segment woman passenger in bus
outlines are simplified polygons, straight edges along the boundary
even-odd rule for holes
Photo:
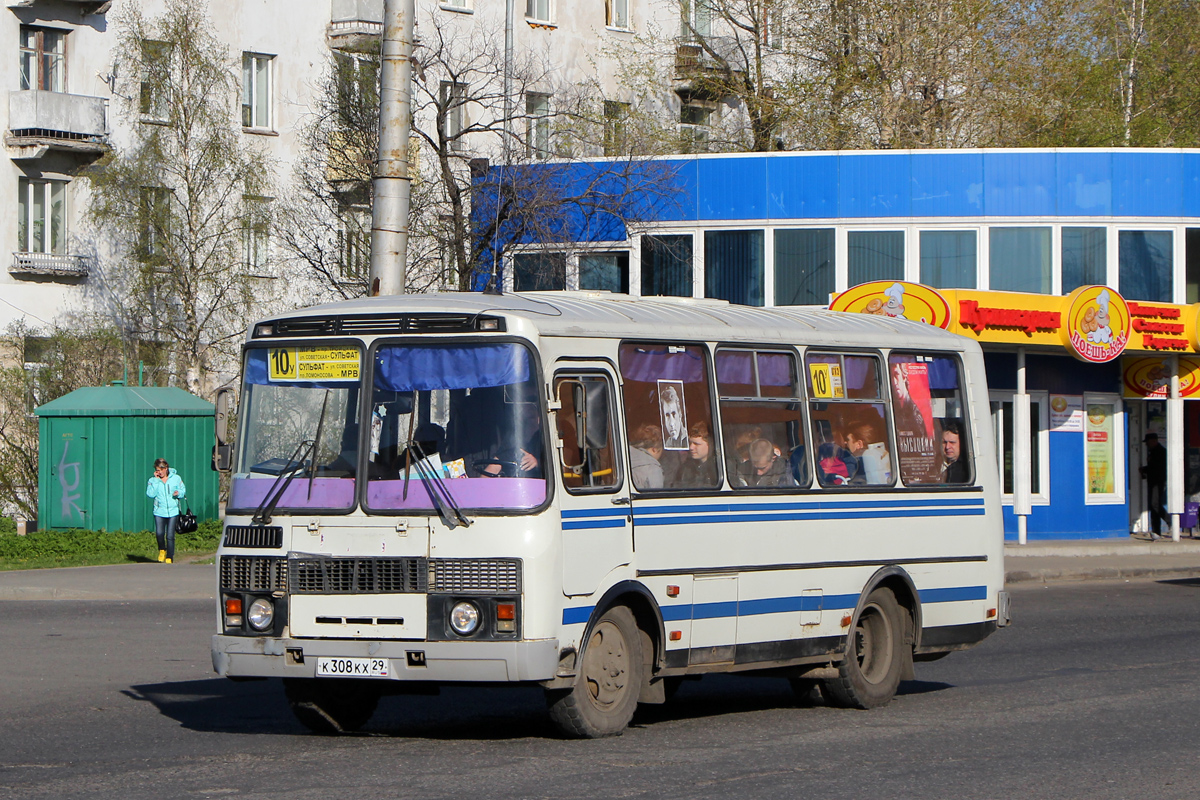
[[[846,431],[844,438],[847,448],[855,458],[859,468],[856,475],[852,476],[850,482],[855,485],[866,484],[872,485],[887,484],[891,482],[890,458],[877,424],[866,420],[862,420],[852,424]]]
[[[682,464],[676,477],[675,485],[681,488],[708,488],[715,487],[717,483],[717,470],[716,461],[713,455],[713,436],[707,422],[702,421],[691,424],[688,432],[689,454],[690,458]]]
[[[638,428],[631,443],[630,456],[630,473],[635,488],[639,490],[658,489],[664,487],[664,474],[661,459],[664,453],[662,428],[658,425],[646,422]]]

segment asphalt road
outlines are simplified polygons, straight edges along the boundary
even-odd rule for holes
[[[452,689],[437,697],[386,697],[363,735],[335,738],[314,737],[293,720],[276,682],[235,683],[212,677],[207,650],[212,606],[204,601],[0,602],[0,643],[5,677],[0,683],[0,798],[263,798],[363,800],[381,798],[831,798],[1194,798],[1200,796],[1197,720],[1200,710],[1200,581],[1089,583],[1016,589],[1013,624],[976,648],[918,668],[918,676],[889,707],[867,712],[796,706],[785,680],[717,677],[687,683],[669,705],[642,710],[624,737],[578,743],[555,738],[537,689]]]

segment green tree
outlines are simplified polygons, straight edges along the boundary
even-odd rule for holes
[[[167,345],[177,372],[185,375],[188,390],[198,395],[211,389],[216,374],[230,369],[237,341],[256,301],[262,267],[254,256],[268,220],[272,167],[262,152],[247,145],[236,124],[239,71],[227,47],[215,37],[203,6],[187,0],[168,0],[161,16],[145,17],[136,5],[128,7],[116,21],[116,43],[113,55],[118,77],[119,108],[132,135],[90,170],[92,197],[88,212],[91,222],[115,247],[100,272],[119,326],[138,338]]]

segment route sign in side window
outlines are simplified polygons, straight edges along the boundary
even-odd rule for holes
[[[894,482],[893,458],[889,450],[888,417],[881,393],[879,358],[870,355],[809,352],[806,357],[806,375],[812,431],[811,435],[818,482],[825,487],[860,486],[891,486]]]
[[[968,484],[973,482],[974,472],[959,360],[953,356],[893,352],[889,357],[889,372],[900,476],[904,484]]]
[[[810,483],[807,449],[805,445],[803,406],[795,355],[791,353],[742,349],[719,349],[716,355],[716,369],[723,439],[726,453],[726,470],[730,485],[735,489],[783,489],[805,487]]]
[[[623,343],[619,352],[629,444],[630,471],[634,486],[638,491],[714,489],[721,485],[720,455],[714,433],[706,351],[701,345],[660,343]]]
[[[561,407],[556,413],[556,427],[564,487],[573,494],[595,491],[610,491],[619,485],[619,474],[613,449],[612,394],[609,379],[605,375],[589,374],[571,375],[559,374],[555,381],[555,392]]]

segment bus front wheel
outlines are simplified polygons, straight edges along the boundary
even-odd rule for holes
[[[585,644],[574,684],[571,689],[547,692],[547,702],[551,718],[564,735],[574,738],[596,738],[621,734],[630,721],[636,708],[643,680],[643,658],[637,624],[628,608],[618,606],[608,610],[597,620]]]
[[[299,721],[313,732],[323,734],[335,734],[356,731],[368,722],[376,709],[380,696],[378,689],[361,680],[328,678],[300,679],[288,679],[283,680],[285,693],[293,713]]]
[[[903,612],[892,591],[881,587],[874,590],[869,594],[854,626],[847,636],[845,656],[839,667],[838,678],[826,681],[824,685],[825,695],[834,705],[846,708],[868,709],[884,705],[895,696],[903,670],[904,625]]]

